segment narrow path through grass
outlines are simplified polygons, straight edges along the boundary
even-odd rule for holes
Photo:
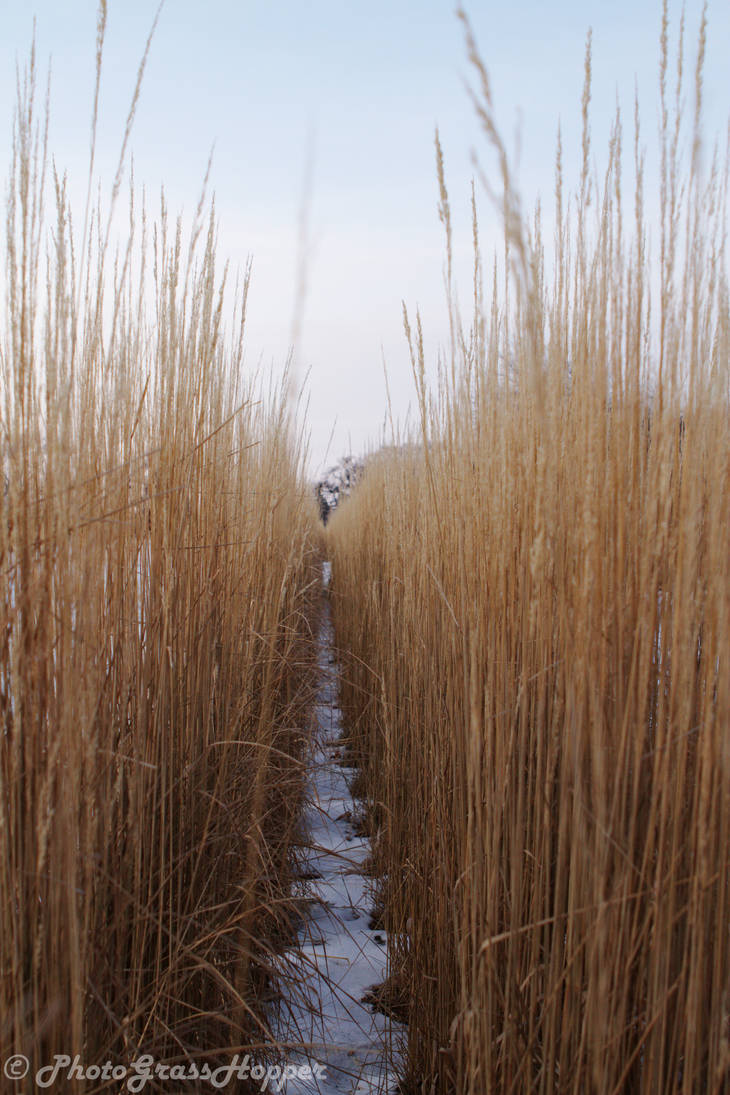
[[[371,987],[381,983],[386,975],[386,932],[371,928],[372,898],[364,869],[370,854],[370,839],[358,834],[357,807],[348,785],[348,769],[343,766],[342,717],[337,701],[339,669],[335,661],[330,606],[325,596],[318,640],[319,679],[314,718],[314,736],[309,767],[307,805],[303,822],[304,839],[300,893],[303,917],[298,946],[285,956],[288,999],[282,1010],[277,1034],[281,1042],[294,1049],[289,1061],[323,1066],[324,1075],[320,1080],[289,1079],[287,1093],[318,1091],[323,1095],[365,1095],[393,1090],[392,1051],[402,1028],[362,1001]],[[324,583],[329,584],[329,563],[324,563]]]

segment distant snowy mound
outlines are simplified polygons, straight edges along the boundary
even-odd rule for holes
[[[364,460],[350,456],[345,456],[335,465],[329,469],[315,485],[315,493],[323,523],[326,524],[331,514],[337,506],[342,498],[350,494],[355,485],[361,476],[364,469]]]

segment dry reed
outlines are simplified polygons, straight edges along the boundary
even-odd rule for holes
[[[699,139],[704,20],[695,75],[697,111],[684,162],[685,126],[681,116],[683,54],[678,57],[676,100],[667,89],[670,64],[665,6],[661,58],[661,243],[652,259],[648,242],[644,157],[637,110],[634,137],[635,191],[629,207],[621,190],[624,131],[617,113],[602,183],[590,171],[590,45],[583,102],[583,168],[574,199],[567,201],[558,147],[554,268],[547,270],[539,217],[525,225],[495,121],[488,79],[467,26],[479,117],[501,166],[508,280],[497,279],[485,303],[475,216],[474,317],[464,325],[452,300],[452,343],[438,392],[428,392],[420,327],[406,319],[421,407],[421,436],[369,460],[363,482],[328,525],[336,633],[347,667],[344,695],[377,822],[394,974],[411,1007],[407,1090],[467,1093],[722,1092],[730,1081],[730,756],[730,587],[727,550],[730,513],[730,317],[725,243],[729,161],[716,155],[702,174]],[[447,231],[447,282],[451,284],[450,210],[438,151],[441,216]]]
[[[35,54],[19,90],[6,225],[6,307],[1,349],[2,488],[0,516],[0,1056],[24,1052],[33,1072],[60,1052],[89,1064],[128,1062],[144,1051],[163,1061],[229,1060],[234,1049],[262,1046],[268,1036],[263,1010],[270,956],[288,927],[291,842],[301,799],[301,748],[310,684],[315,509],[305,484],[284,390],[262,399],[244,371],[242,340],[249,272],[237,290],[232,329],[226,330],[225,275],[217,273],[214,211],[202,200],[189,234],[170,220],[163,201],[156,222],[131,191],[127,236],[113,252],[114,206],[123,179],[124,148],[108,209],[88,207],[81,242],[74,234],[64,178],[54,173],[55,219],[49,230],[44,210],[47,168],[45,114],[36,104]],[[97,63],[99,75],[106,12],[101,4]],[[63,1090],[98,1090],[100,1085],[73,1079]],[[148,1090],[180,1090],[157,1081]]]

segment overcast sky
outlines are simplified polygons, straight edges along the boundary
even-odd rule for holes
[[[248,362],[279,371],[291,341],[297,294],[300,225],[308,161],[311,165],[305,301],[296,356],[299,379],[308,374],[311,470],[377,440],[385,415],[384,355],[395,413],[403,418],[414,394],[401,320],[401,300],[422,310],[430,360],[445,337],[442,279],[443,251],[433,151],[434,127],[441,129],[464,283],[468,275],[470,152],[483,147],[463,83],[468,74],[462,32],[451,3],[438,0],[266,0],[167,0],[154,41],[132,142],[136,178],[155,194],[164,183],[171,211],[193,211],[211,147],[215,144],[212,180],[220,223],[220,257],[242,266],[253,255],[248,334]],[[594,28],[593,147],[603,149],[617,94],[631,118],[635,76],[643,103],[643,130],[650,152],[656,148],[658,35],[662,5],[648,0],[598,0],[496,3],[474,0],[466,6],[492,80],[496,109],[511,147],[518,125],[521,135],[520,179],[528,209],[538,191],[551,203],[557,123],[561,121],[568,178],[573,180],[580,143],[580,100],[586,31]],[[81,196],[85,185],[96,26],[96,0],[32,0],[4,5],[0,51],[2,170],[8,172],[15,61],[26,56],[35,12],[40,69],[52,62],[52,150]],[[99,172],[108,183],[113,171],[136,69],[156,7],[156,0],[110,0],[102,95]],[[706,74],[707,133],[724,132],[730,107],[730,3],[712,0]],[[702,3],[686,0],[688,43],[693,64]],[[486,200],[481,213],[487,250],[497,224]],[[672,2],[669,15],[675,32],[681,5]]]

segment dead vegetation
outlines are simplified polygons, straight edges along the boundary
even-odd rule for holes
[[[20,87],[6,223],[5,323],[0,346],[0,448],[4,481],[0,506],[0,1054],[25,1053],[34,1070],[60,1052],[90,1063],[128,1061],[144,1051],[161,1060],[230,1059],[233,1049],[262,1046],[268,1039],[262,1009],[271,954],[289,927],[290,845],[302,798],[301,751],[312,684],[311,612],[318,586],[313,530],[316,514],[293,437],[286,391],[262,396],[244,368],[242,342],[248,273],[237,288],[232,318],[226,303],[225,274],[216,271],[216,221],[205,198],[187,231],[162,208],[154,219],[138,193],[130,190],[128,228],[115,248],[125,152],[107,204],[72,222],[64,178],[49,168],[45,115],[35,99],[35,57]],[[100,6],[97,76],[100,70],[105,4]]]
[[[602,181],[593,176],[589,124],[591,49],[586,54],[582,172],[573,195],[566,194],[558,146],[553,248],[543,241],[540,212],[525,224],[494,118],[488,78],[467,28],[477,111],[501,169],[506,274],[483,272],[475,217],[473,315],[464,323],[451,295],[452,340],[438,391],[428,391],[420,319],[406,316],[421,413],[421,436],[368,461],[367,476],[330,521],[327,534],[333,562],[332,599],[338,642],[346,667],[343,703],[365,765],[367,791],[382,818],[377,867],[385,877],[393,972],[410,1013],[408,1083],[413,1090],[481,1094],[485,1092],[719,1092],[727,1089],[730,1061],[729,859],[730,855],[730,588],[726,553],[730,520],[730,316],[726,252],[728,160],[722,151],[699,157],[704,20],[694,78],[695,116],[688,127],[682,115],[687,57],[670,58],[665,8],[660,72],[659,231],[649,246],[644,144],[637,111],[629,138],[617,112]],[[440,209],[447,236],[447,285],[451,286],[451,214],[439,148]],[[627,143],[635,174],[633,194],[625,195]]]

